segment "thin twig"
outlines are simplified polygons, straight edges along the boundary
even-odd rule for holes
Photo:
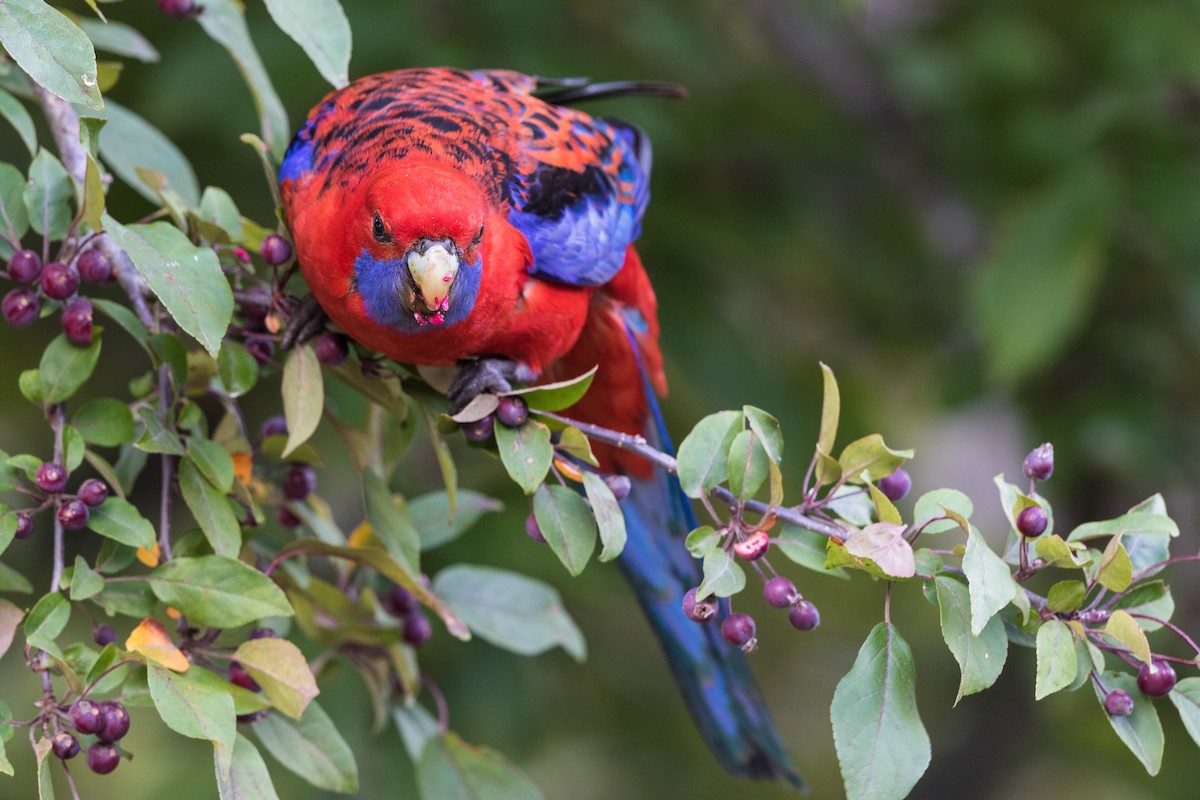
[[[64,531],[59,515],[54,513],[53,562],[50,591],[57,592],[61,586],[61,577],[64,566]],[[64,412],[62,403],[57,403],[51,406],[49,414],[50,422],[54,435],[54,462],[65,467],[63,455],[63,438]]]

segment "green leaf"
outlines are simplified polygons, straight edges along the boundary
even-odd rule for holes
[[[889,522],[878,522],[866,526],[845,541],[845,548],[848,553],[859,558],[867,559],[875,563],[887,577],[901,579],[914,577],[916,571],[915,560],[911,545],[903,538],[904,526]]]
[[[1118,736],[1152,776],[1157,774],[1160,768],[1165,741],[1161,725],[1153,702],[1143,695],[1137,687],[1135,676],[1124,672],[1105,671],[1102,676],[1103,685],[1109,690],[1123,689],[1135,698],[1133,713],[1125,717],[1105,715]],[[1093,682],[1097,697],[1103,709],[1106,693]]]
[[[697,601],[712,595],[719,597],[728,597],[741,591],[745,586],[745,573],[728,551],[720,548],[710,551],[703,559],[703,579],[696,591]]]
[[[1047,608],[1053,612],[1073,611],[1081,605],[1086,593],[1086,586],[1081,580],[1063,580],[1052,585],[1047,595]]]
[[[323,77],[337,89],[348,84],[348,70],[351,48],[351,28],[338,0],[266,0],[267,9],[278,26],[301,46]]]
[[[854,441],[847,445],[838,458],[842,472],[850,483],[863,483],[862,473],[865,469],[869,481],[876,481],[891,474],[907,460],[913,457],[913,450],[894,450],[885,444],[880,434],[872,434]]]
[[[105,207],[105,190],[99,165],[89,153],[86,157],[86,163],[80,215],[85,225],[93,231],[101,231],[103,226],[102,217]]]
[[[756,436],[760,445],[764,448],[768,457],[778,465],[782,462],[784,442],[779,421],[772,415],[754,406],[744,405],[743,411],[747,423]]]
[[[101,338],[96,336],[91,344],[83,347],[70,343],[64,334],[59,334],[47,347],[43,354],[38,370],[38,385],[43,402],[49,404],[61,402],[72,396],[91,376],[99,357],[101,346]]]
[[[602,547],[598,560],[603,563],[618,557],[624,548],[627,536],[624,516],[619,504],[609,487],[598,474],[588,471],[584,471],[584,488],[598,528]]]
[[[148,285],[182,329],[195,338],[215,358],[233,313],[232,291],[211,248],[197,247],[177,228],[166,222],[124,226],[105,215],[105,228],[128,254]]]
[[[1095,538],[1120,535],[1127,537],[1146,535],[1166,535],[1174,538],[1179,535],[1178,525],[1169,517],[1164,514],[1143,512],[1130,512],[1119,517],[1107,520],[1091,522],[1077,526],[1067,537],[1067,541],[1083,541]]]
[[[1139,626],[1138,621],[1125,610],[1118,609],[1112,611],[1105,625],[1104,632],[1125,647],[1136,657],[1145,664],[1149,664],[1151,660],[1151,650],[1144,630]]]
[[[1060,620],[1052,618],[1042,623],[1037,632],[1036,645],[1037,661],[1035,691],[1035,699],[1039,700],[1070,685],[1076,677],[1078,666],[1074,640],[1070,627]]]
[[[285,767],[318,788],[345,794],[355,794],[358,790],[358,770],[353,752],[320,705],[313,701],[307,706],[299,720],[294,721],[277,714],[268,715],[254,724],[254,732],[268,752]]]
[[[259,374],[259,366],[253,355],[238,343],[226,339],[218,355],[218,373],[226,392],[233,398],[239,397],[250,391],[256,385]]]
[[[597,536],[596,522],[587,504],[575,491],[561,485],[542,485],[536,489],[533,502],[535,518],[543,535],[551,548],[573,577],[579,575],[586,566],[594,549]]]
[[[147,63],[153,63],[159,61],[159,53],[145,37],[132,27],[116,21],[99,22],[82,17],[78,23],[98,51],[99,50]]]
[[[825,363],[820,363],[824,383],[822,411],[817,448],[822,453],[830,454],[835,443],[840,414],[840,391],[833,371]]]
[[[115,322],[139,344],[149,352],[149,346],[148,341],[149,335],[144,326],[134,313],[124,305],[102,298],[92,297],[91,300],[95,308],[101,311]]]
[[[281,158],[292,134],[284,108],[274,88],[250,37],[240,4],[234,0],[197,0],[196,5],[202,9],[197,19],[206,33],[228,51],[251,90],[261,121],[261,133],[277,161]]]
[[[324,384],[320,364],[312,344],[305,344],[294,348],[289,354],[283,368],[282,389],[284,410],[288,425],[287,443],[282,454],[285,458],[300,445],[307,441],[317,429],[324,407]]]
[[[200,198],[199,185],[192,167],[185,156],[173,142],[141,116],[109,99],[105,111],[107,122],[99,143],[99,154],[117,176],[153,204],[161,205],[160,191],[144,179],[145,170],[150,170],[165,177],[167,186],[173,191],[190,207],[198,205]]]
[[[1121,535],[1117,535],[1110,540],[1101,557],[1098,568],[1096,579],[1102,586],[1116,593],[1122,592],[1132,583],[1133,567],[1129,556],[1121,542]]]
[[[306,707],[319,692],[315,680],[306,660],[297,646],[289,640],[281,638],[264,638],[244,641],[235,651],[234,656],[245,669],[260,685],[273,706],[282,713],[294,719],[300,719]]]
[[[155,707],[165,724],[175,732],[187,737],[209,741],[213,744],[218,772],[229,776],[233,759],[236,730],[234,703],[229,693],[218,690],[206,681],[197,680],[194,673],[204,672],[201,668],[193,667],[184,673],[179,674],[153,663],[147,663],[147,672],[149,691]]]
[[[183,442],[173,429],[168,429],[159,418],[155,410],[146,406],[141,406],[138,410],[138,415],[143,424],[143,432],[134,443],[135,447],[147,453],[155,453],[184,456],[185,450]]]
[[[592,382],[598,367],[594,367],[586,373],[567,380],[535,386],[506,393],[507,396],[521,396],[532,410],[553,412],[565,409],[575,404],[586,393]]]
[[[58,159],[44,149],[40,149],[30,165],[28,180],[24,192],[24,200],[29,213],[30,225],[36,233],[47,235],[52,239],[59,239],[65,236],[72,218],[71,204],[74,194],[69,175]],[[4,14],[0,7],[0,20]]]
[[[33,81],[64,100],[92,109],[101,109],[103,104],[98,87],[96,59],[93,45],[81,29],[67,17],[41,0],[6,0],[0,7],[0,43],[6,52]]]
[[[433,590],[468,626],[479,637],[499,647],[527,656],[539,654],[559,645],[578,661],[586,659],[586,645],[582,634],[564,607],[558,592],[547,584],[509,571],[483,566],[457,564],[440,571],[434,579]]]
[[[963,492],[953,489],[937,489],[926,493],[919,498],[914,506],[913,525],[924,533],[933,534],[961,528],[954,519],[941,519],[931,522],[935,518],[947,516],[947,510],[953,511],[965,519],[970,519],[974,509],[972,501]]]
[[[0,90],[0,114],[12,125],[31,156],[35,155],[38,149],[37,136],[32,117],[21,102],[11,94],[6,91]],[[11,165],[4,165],[11,169]]]
[[[279,800],[263,758],[253,744],[244,735],[236,734],[233,750],[233,757],[227,777],[223,775],[218,761],[217,770],[217,781],[219,793],[219,800]]]
[[[452,731],[430,738],[416,764],[416,775],[419,792],[423,800],[538,800],[543,797],[537,787],[502,755],[487,747],[473,747],[465,743]]]
[[[105,578],[92,569],[81,555],[76,555],[70,585],[70,597],[72,601],[86,600],[94,596],[105,588]]]
[[[474,491],[461,490],[457,493],[455,509],[451,512],[447,491],[437,491],[414,498],[408,504],[409,518],[420,537],[420,547],[422,551],[431,549],[456,539],[473,526],[486,513],[503,511],[504,505],[500,501]]]
[[[501,425],[494,427],[498,453],[505,468],[512,480],[518,484],[527,495],[535,492],[545,479],[553,457],[553,447],[550,441],[550,430],[546,425],[535,420],[528,420],[519,429]]]
[[[930,740],[917,711],[915,691],[915,668],[911,650],[894,626],[880,622],[869,634],[849,672],[839,681],[832,700],[831,715],[835,745],[848,800],[899,800],[907,795],[927,768],[931,758]]]
[[[4,226],[3,230],[11,241],[17,241],[27,232],[29,225],[28,211],[24,199],[26,181],[24,175],[12,165],[7,163],[0,163],[0,223]]]
[[[768,477],[768,456],[753,430],[741,430],[734,436],[729,448],[727,468],[729,487],[736,498],[752,498]]]
[[[207,480],[190,458],[179,461],[179,484],[184,500],[216,554],[235,558],[241,550],[242,540],[240,525],[224,493]]]
[[[418,533],[399,509],[392,494],[383,480],[373,468],[367,468],[362,475],[365,512],[375,534],[412,576],[418,576],[420,563],[419,549],[420,545]]]
[[[1011,602],[1015,591],[1021,591],[1012,579],[1008,566],[990,548],[979,532],[972,525],[962,563],[962,567],[967,579],[970,592],[972,615],[972,633],[978,636],[990,618]]]
[[[73,473],[83,462],[86,450],[86,445],[80,433],[70,425],[64,425],[62,429],[63,441],[63,464],[69,473]]]
[[[24,621],[23,628],[28,644],[61,658],[61,653],[54,640],[61,634],[69,621],[71,610],[68,600],[61,592],[52,592],[42,596],[29,612]]]
[[[4,564],[0,564],[0,591],[31,594],[33,590],[31,583],[19,572]]]
[[[92,445],[114,447],[130,443],[135,439],[136,433],[133,417],[128,405],[113,398],[96,398],[88,401],[78,408],[71,420],[72,426],[79,431],[85,442]]]
[[[723,537],[721,532],[710,526],[701,526],[689,532],[685,540],[685,546],[694,558],[701,559],[718,547]],[[822,561],[824,556],[822,550]]]
[[[272,580],[254,568],[226,556],[213,555],[190,558],[177,558],[158,567],[150,574],[150,585],[155,595],[163,602],[176,608],[194,622],[220,628],[236,627],[270,616],[292,616],[292,609],[284,594]]]
[[[6,653],[12,644],[17,629],[24,617],[24,611],[7,599],[0,598],[0,658]],[[11,735],[12,729],[5,726],[0,726],[0,734],[6,731]],[[7,706],[2,708],[7,711]]]
[[[438,415],[429,404],[419,404],[420,413],[428,433],[430,442],[447,492],[450,509],[454,510],[456,503],[458,483],[456,466],[448,444],[444,436],[438,429],[437,423]]]
[[[12,714],[7,704],[0,700],[0,773],[12,776],[14,775],[14,770],[12,765],[7,756],[4,743],[12,738],[14,728],[10,725],[4,724],[12,720]]]
[[[1190,677],[1179,680],[1168,696],[1178,711],[1185,728],[1194,741],[1200,746],[1200,677]]]
[[[961,676],[955,705],[966,695],[981,691],[991,686],[1001,674],[1007,658],[1008,642],[1000,616],[994,616],[987,622],[978,638],[971,633],[970,599],[967,587],[957,579],[937,575],[935,582],[942,634],[947,646],[959,665]]]
[[[232,458],[229,453],[223,446],[212,440],[197,436],[193,436],[188,438],[187,449],[187,457],[209,482],[223,493],[227,493],[232,489],[234,478],[234,467]]]
[[[39,800],[54,800],[54,795],[51,767],[52,762],[48,757],[52,751],[52,744],[50,739],[42,736],[34,746],[34,750],[37,766],[37,779]],[[0,9],[4,8],[0,4]]]
[[[680,444],[677,454],[678,474],[682,488],[687,496],[697,498],[707,494],[709,490],[727,480],[729,473],[729,453],[734,438],[742,430],[744,415],[742,411],[721,411],[709,415],[700,420]]]
[[[594,467],[599,467],[599,463],[592,450],[589,440],[577,427],[569,426],[560,431],[559,441],[556,447],[559,452],[568,454]]]
[[[437,718],[422,706],[411,700],[407,704],[395,703],[393,707],[393,720],[400,735],[409,758],[416,763],[429,740],[439,734]]]
[[[122,498],[110,496],[100,505],[91,509],[87,527],[95,532],[108,538],[131,547],[153,548],[156,536],[152,524],[141,515],[137,508]]]
[[[1079,567],[1088,562],[1086,555],[1081,553],[1077,559],[1076,552],[1083,549],[1082,545],[1070,546],[1057,534],[1038,538],[1034,544],[1036,555],[1044,561],[1045,566],[1072,569]]]

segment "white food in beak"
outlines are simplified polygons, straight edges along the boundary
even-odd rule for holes
[[[422,253],[411,252],[408,257],[408,268],[420,292],[429,313],[433,314],[449,310],[449,292],[459,267],[458,257],[442,244],[434,244]]]

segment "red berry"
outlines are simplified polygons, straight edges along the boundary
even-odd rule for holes
[[[76,756],[80,750],[80,745],[76,737],[65,731],[60,731],[51,738],[53,754],[60,759],[67,760]]]
[[[414,647],[422,647],[431,637],[433,633],[432,625],[426,616],[419,610],[414,609],[405,615],[402,621],[403,629],[403,638],[405,642]]]
[[[33,533],[34,527],[32,516],[28,511],[17,511],[17,526],[15,534],[15,539],[25,539],[30,537]]]
[[[109,259],[100,251],[96,249],[89,249],[80,254],[76,260],[76,268],[83,281],[94,283],[101,283],[108,280],[112,274],[112,268]]]
[[[485,442],[491,439],[493,435],[495,423],[495,415],[490,414],[476,421],[461,424],[461,428],[465,437],[470,441],[479,442]]]
[[[789,609],[789,622],[797,629],[801,631],[811,631],[820,625],[820,615],[816,606],[807,600],[800,600]]]
[[[109,493],[109,489],[106,483],[100,479],[92,478],[83,482],[77,492],[78,498],[87,505],[91,507],[97,506],[104,502],[107,498]]]
[[[1116,689],[1107,693],[1104,703],[1106,711],[1110,716],[1119,717],[1129,716],[1133,712],[1134,706],[1134,701],[1131,695],[1126,691],[1122,689]]]
[[[1030,506],[1023,509],[1017,516],[1017,530],[1026,537],[1033,538],[1041,535],[1048,527],[1048,517],[1045,511],[1039,506]]]
[[[287,240],[277,234],[271,234],[264,238],[260,248],[260,254],[269,266],[280,266],[292,257],[292,246]]]
[[[17,328],[26,327],[34,322],[38,317],[40,309],[40,301],[36,292],[25,288],[15,288],[8,292],[0,303],[0,310],[8,324]]]
[[[104,715],[99,704],[86,699],[78,699],[70,707],[68,713],[72,723],[78,732],[85,734],[94,734],[100,731],[104,725]]]
[[[753,533],[744,539],[735,543],[732,547],[738,556],[751,561],[757,560],[765,555],[769,547],[769,538],[766,532],[760,530]]]
[[[533,540],[540,543],[545,543],[547,541],[541,531],[535,516],[532,512],[527,517],[525,521],[525,530],[528,536]]]
[[[343,334],[331,332],[325,332],[317,341],[315,345],[315,352],[320,362],[329,366],[336,366],[345,361],[349,353],[349,347],[347,337]]]
[[[794,584],[784,576],[777,576],[770,579],[765,583],[763,591],[764,599],[768,605],[777,608],[786,608],[791,605],[794,600],[798,598],[798,592]]]
[[[691,588],[683,595],[682,607],[686,617],[695,622],[705,622],[715,617],[717,610],[716,602],[710,597],[700,601],[696,599],[697,592],[695,588]]]
[[[1144,694],[1151,697],[1159,697],[1168,694],[1174,687],[1177,681],[1176,674],[1171,664],[1162,659],[1152,658],[1150,665],[1142,664],[1139,670],[1137,678],[1137,685]]]
[[[499,404],[496,410],[496,418],[502,424],[508,427],[519,427],[525,422],[528,416],[528,407],[526,402],[523,398],[516,396],[507,396],[499,398]]]
[[[604,477],[605,483],[618,501],[622,500],[629,495],[632,488],[632,481],[627,475],[608,475]]]
[[[101,624],[94,627],[92,633],[92,637],[95,643],[102,647],[115,642],[118,638],[115,630],[112,626],[105,624]]]
[[[130,725],[130,717],[124,706],[114,701],[107,701],[100,704],[104,717],[104,725],[97,733],[98,739],[103,742],[114,742],[124,737],[128,732]]]
[[[61,501],[58,507],[57,516],[58,520],[64,529],[70,531],[80,530],[86,526],[90,517],[89,507],[77,498],[69,498]]]
[[[92,344],[93,336],[93,305],[87,298],[77,298],[67,303],[63,310],[61,321],[63,330],[68,340],[74,344],[84,346]]]
[[[418,604],[413,594],[403,587],[398,585],[393,585],[389,592],[382,599],[382,605],[385,611],[395,617],[402,618],[418,608]]]
[[[273,416],[264,421],[260,429],[260,438],[265,439],[274,436],[286,436],[288,433],[288,428],[286,418],[282,416]]]
[[[116,769],[120,761],[120,750],[114,745],[98,741],[90,746],[87,753],[87,762],[90,769],[97,774],[109,774]]]
[[[314,469],[306,464],[295,464],[285,475],[281,483],[282,491],[287,498],[293,500],[302,500],[315,490],[317,481]]]
[[[899,468],[879,481],[878,488],[888,499],[894,502],[899,500],[908,494],[912,486],[911,478],[905,469]]]
[[[260,686],[248,672],[241,665],[237,660],[230,662],[228,673],[229,680],[234,684],[250,691],[257,692],[261,690]]]
[[[40,277],[40,283],[42,290],[48,297],[58,300],[64,300],[76,292],[79,284],[79,276],[74,267],[71,265],[60,262],[52,262],[45,265]]]
[[[51,494],[60,492],[65,488],[69,475],[66,469],[60,464],[56,462],[44,462],[37,469],[35,473],[35,483],[40,490],[46,493]]]
[[[276,519],[282,525],[287,528],[294,528],[301,525],[302,521],[285,506],[280,505],[276,509]]]
[[[10,258],[7,269],[9,278],[18,284],[29,284],[38,279],[42,270],[42,262],[40,256],[34,251],[26,249],[18,251]]]
[[[1025,475],[1034,480],[1047,480],[1051,475],[1054,468],[1054,451],[1051,443],[1044,443],[1033,450],[1027,455],[1023,463],[1023,470]]]
[[[756,625],[752,617],[743,613],[731,613],[721,622],[721,635],[729,643],[740,647],[748,653],[755,648],[756,644],[755,636],[756,632]]]

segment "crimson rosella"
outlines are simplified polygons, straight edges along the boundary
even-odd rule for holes
[[[677,86],[652,83],[588,84],[584,81],[548,81],[513,72],[415,68],[365,77],[329,94],[311,112],[288,149],[278,173],[285,209],[305,279],[324,312],[353,339],[401,363],[465,366],[450,396],[460,404],[483,389],[507,390],[509,381],[536,382],[573,377],[600,365],[590,390],[569,412],[574,418],[645,436],[663,448],[671,448],[654,394],[665,392],[655,296],[634,245],[648,201],[650,146],[638,129],[617,120],[594,118],[568,106],[576,101],[620,94],[678,94]],[[779,778],[801,786],[740,650],[722,641],[716,624],[694,624],[681,611],[682,594],[700,581],[697,566],[682,544],[696,520],[678,482],[629,452],[597,448],[603,471],[629,474],[634,488],[622,503],[628,538],[619,563],[653,626],[695,721],[722,765],[738,775]]]

